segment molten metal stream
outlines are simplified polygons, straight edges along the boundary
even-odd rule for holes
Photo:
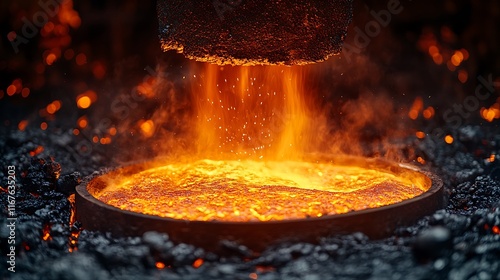
[[[282,66],[258,66],[246,67],[229,66],[223,67],[204,63],[198,74],[193,74],[192,93],[196,108],[195,144],[198,158],[245,159],[250,158],[262,160],[286,160],[299,159],[306,148],[316,146],[316,140],[323,124],[320,112],[315,112],[308,106],[314,93],[312,76],[307,74],[309,67],[303,66],[286,67]],[[309,83],[304,83],[307,78]]]

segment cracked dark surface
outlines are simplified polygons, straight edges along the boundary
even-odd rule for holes
[[[175,50],[192,59],[224,65],[228,64],[237,65],[274,64],[296,65],[312,63],[322,61],[341,51],[342,43],[346,35],[347,28],[352,18],[352,0],[320,1],[297,1],[293,2],[279,1],[231,1],[227,3],[223,1],[163,1],[158,1],[159,32],[163,50]]]

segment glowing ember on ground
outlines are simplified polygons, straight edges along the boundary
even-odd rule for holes
[[[430,188],[430,181],[422,174],[401,168],[406,174],[398,174],[378,168],[366,168],[358,166],[337,165],[332,163],[286,162],[230,161],[201,160],[191,163],[176,163],[148,169],[130,175],[110,174],[105,177],[107,187],[102,190],[98,188],[89,188],[90,192],[98,199],[110,205],[126,210],[176,219],[207,221],[213,220],[228,221],[261,221],[295,219],[343,213],[397,203],[421,194]]]

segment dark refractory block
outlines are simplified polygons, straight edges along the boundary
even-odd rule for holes
[[[323,61],[340,52],[347,31],[347,27],[352,20],[352,0],[312,0],[308,1],[230,0],[158,0],[159,35],[163,50],[175,50],[191,59],[224,65],[228,64],[237,65],[274,64],[297,65]]]

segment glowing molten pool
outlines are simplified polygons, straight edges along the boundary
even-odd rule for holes
[[[89,186],[89,192],[99,200],[109,205],[125,210],[164,217],[195,221],[236,221],[240,222],[297,219],[344,213],[370,208],[375,208],[400,202],[422,194],[430,188],[431,182],[424,174],[383,161],[368,161],[352,158],[339,163],[326,161],[302,162],[289,161],[279,162],[201,160],[190,163],[176,163],[143,169],[144,167],[130,167],[110,173],[99,178],[105,183],[98,187]]]

